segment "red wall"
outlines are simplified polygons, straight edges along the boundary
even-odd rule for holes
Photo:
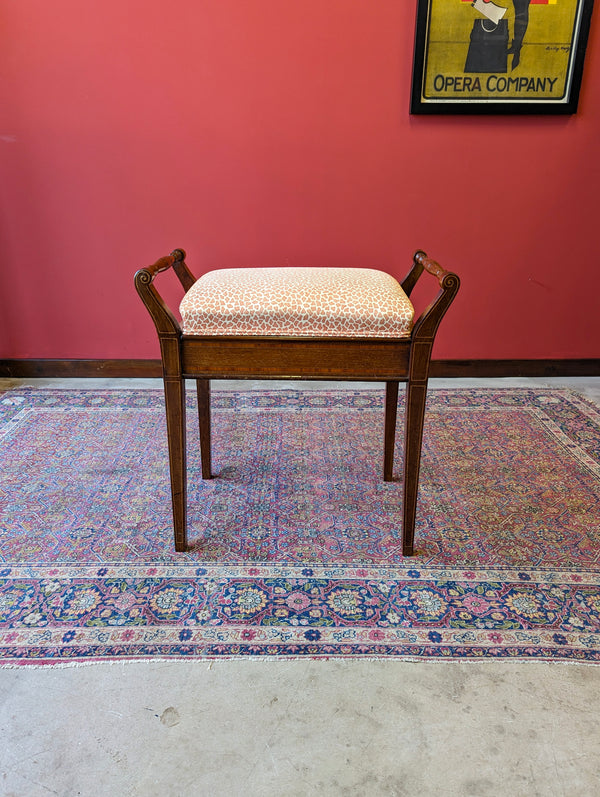
[[[600,316],[597,298],[600,162],[600,62],[597,19],[593,20],[578,115],[572,117],[510,118],[411,117],[408,113],[415,10],[414,0],[102,0],[20,0],[4,4],[0,13],[1,55],[0,314],[1,358],[134,358],[159,356],[153,328],[132,286],[133,271],[178,246],[186,248],[191,270],[240,265],[375,265],[402,277],[414,248],[422,248],[462,277],[464,288],[442,327],[437,358],[600,358]]]

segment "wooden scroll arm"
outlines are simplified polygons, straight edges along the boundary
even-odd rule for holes
[[[416,321],[413,330],[413,338],[433,341],[438,327],[442,319],[457,293],[460,286],[460,280],[457,275],[442,268],[439,263],[427,257],[426,253],[418,249],[413,258],[413,266],[402,283],[402,288],[409,297],[412,291],[424,271],[426,271],[437,279],[441,290]]]
[[[181,334],[181,328],[175,316],[152,283],[156,275],[172,267],[186,292],[192,287],[196,279],[188,268],[185,262],[186,252],[182,249],[175,249],[171,254],[158,260],[153,264],[140,270],[135,274],[134,281],[136,289],[153,320],[159,334]]]

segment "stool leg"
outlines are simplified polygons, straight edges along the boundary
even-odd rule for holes
[[[187,547],[186,510],[187,506],[186,471],[186,434],[185,381],[179,377],[165,377],[164,382],[171,488],[175,544],[175,550],[179,552],[185,551]]]
[[[395,441],[399,381],[388,381],[386,385],[385,416],[384,433],[384,481],[392,481],[393,475],[393,465]]]
[[[212,478],[211,465],[211,430],[210,407],[210,380],[204,379],[196,379],[197,391],[199,423],[202,475],[203,480]]]
[[[424,419],[427,389],[427,380],[417,382],[409,380],[407,388],[405,426],[404,496],[403,503],[403,556],[413,556],[414,535],[422,443]]]

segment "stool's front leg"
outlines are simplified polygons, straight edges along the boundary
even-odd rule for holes
[[[165,376],[164,381],[168,445],[172,501],[174,530],[175,550],[179,552],[185,551],[187,547],[187,530],[186,521],[187,499],[186,476],[186,418],[185,395],[185,382],[182,378]]]
[[[419,250],[415,254],[412,268],[402,284],[403,289],[409,295],[422,273],[426,271],[438,280],[440,290],[434,300],[424,311],[414,325],[411,337],[408,382],[406,397],[405,436],[403,546],[403,555],[410,557],[413,553],[415,522],[423,432],[429,369],[432,350],[437,329],[445,313],[452,302],[460,286],[460,281],[456,274],[446,271],[436,262],[429,259],[423,251]]]
[[[185,551],[187,546],[186,519],[186,449],[185,382],[182,377],[181,348],[182,331],[177,319],[154,286],[153,281],[157,274],[173,268],[186,292],[195,283],[195,278],[185,263],[185,251],[177,248],[169,256],[161,258],[152,265],[139,270],[134,277],[136,289],[153,320],[159,337],[163,368],[171,487],[174,527],[175,549],[179,552]]]
[[[405,423],[404,482],[403,515],[402,549],[403,556],[413,556],[414,536],[423,432],[427,387],[427,378],[423,381],[418,381],[409,380],[407,387]]]

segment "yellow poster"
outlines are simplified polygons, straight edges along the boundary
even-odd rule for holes
[[[591,12],[591,0],[451,0],[420,0],[413,84],[413,112],[453,111],[440,106],[454,106],[454,112],[469,112],[479,105],[507,106],[506,110],[524,110],[515,106],[524,105],[532,112],[548,110],[548,106],[558,106],[556,112],[573,112],[576,103]]]

